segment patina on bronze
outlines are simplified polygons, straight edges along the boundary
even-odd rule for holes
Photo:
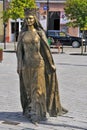
[[[48,112],[50,116],[57,116],[63,114],[67,112],[67,110],[62,107],[60,101],[58,86],[57,76],[56,73],[56,69],[52,55],[49,47],[47,41],[48,43],[44,30],[38,20],[35,14],[36,13],[30,13],[33,11],[27,9],[27,14],[25,11],[25,16],[24,25],[20,34],[19,37],[17,48],[17,71],[19,75],[20,83],[20,90],[21,102],[23,110],[23,114],[28,117],[31,121],[36,122],[46,119],[47,115]]]

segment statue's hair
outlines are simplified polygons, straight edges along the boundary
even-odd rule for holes
[[[44,30],[36,15],[33,15],[35,19],[35,21],[34,26],[36,30],[40,30],[40,29],[44,31]],[[23,32],[28,30],[28,24],[27,26],[26,21],[25,18],[22,26],[22,29],[21,29]]]
[[[34,28],[38,31],[43,30],[45,33],[45,31],[42,26],[38,19],[37,15],[38,9],[37,8],[33,9],[35,8],[31,9],[27,8],[25,9],[24,10],[25,17],[21,30],[21,32],[24,32],[28,30],[28,26],[26,22],[26,16],[30,15],[34,16],[35,21],[34,24]]]

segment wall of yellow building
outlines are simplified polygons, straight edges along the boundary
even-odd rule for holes
[[[0,42],[3,42],[3,31],[4,33],[3,24],[3,19],[1,18],[2,16],[3,6],[3,2],[0,2]]]

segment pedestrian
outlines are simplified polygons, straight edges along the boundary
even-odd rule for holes
[[[58,40],[56,40],[56,45],[58,49],[58,53],[62,52],[61,51],[62,43]]]
[[[56,72],[56,68],[53,59],[48,43],[45,33],[43,29],[36,16],[36,9],[32,9],[26,8],[25,11],[25,16],[24,25],[18,39],[17,50],[17,71],[19,75],[20,83],[20,90],[21,102],[23,110],[23,113],[30,121],[35,122],[40,122],[38,121],[47,119],[47,113],[49,113],[49,116],[55,116],[63,114],[67,112],[68,111],[61,106],[59,94],[57,77]]]
[[[54,39],[52,37],[48,37],[48,45],[51,46],[49,45],[54,44]]]
[[[51,37],[48,37],[48,44],[50,47],[51,43]]]

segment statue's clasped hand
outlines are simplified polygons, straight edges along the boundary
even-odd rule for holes
[[[17,73],[20,75],[22,72],[22,70],[21,69],[17,69]]]
[[[55,65],[52,65],[51,68],[52,68],[52,72],[55,72],[56,70],[56,69]]]

